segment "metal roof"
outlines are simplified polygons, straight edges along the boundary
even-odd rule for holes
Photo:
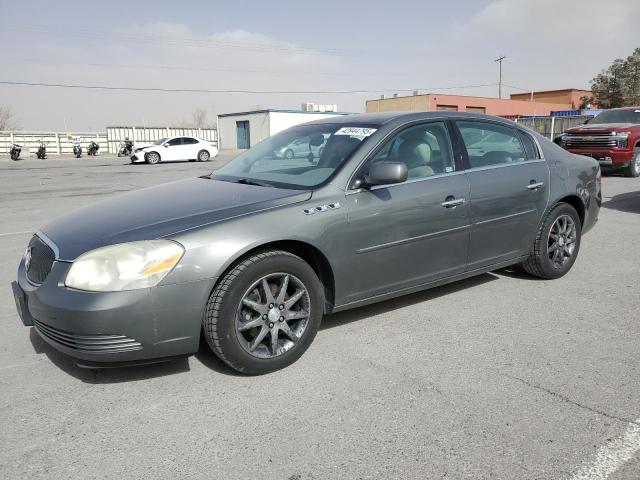
[[[352,113],[348,112],[326,112],[306,111],[298,110],[276,109],[264,109],[260,110],[247,111],[243,112],[219,114],[218,117],[222,117],[237,116],[254,114],[269,113],[284,113],[309,114],[313,114],[344,115],[348,115]]]

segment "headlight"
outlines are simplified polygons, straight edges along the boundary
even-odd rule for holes
[[[100,248],[83,254],[74,261],[65,279],[65,286],[72,288],[89,291],[118,291],[138,289],[152,287],[158,283],[172,270],[182,257],[184,249],[180,244],[167,240],[152,240],[127,243]]]
[[[628,143],[628,139],[630,132],[615,132],[612,134],[617,141],[617,146],[620,148],[626,148]]]

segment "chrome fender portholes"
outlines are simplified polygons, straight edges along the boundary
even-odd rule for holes
[[[312,208],[304,209],[303,211],[306,215],[310,215],[315,214],[320,212],[324,212],[341,208],[341,206],[339,202],[334,202],[336,203],[332,203],[319,206]]]

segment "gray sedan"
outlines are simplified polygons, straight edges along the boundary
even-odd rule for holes
[[[13,291],[23,324],[33,327],[48,344],[75,358],[80,365],[94,367],[148,362],[196,352],[202,335],[219,359],[240,372],[257,375],[283,368],[298,359],[314,340],[323,315],[395,297],[518,263],[534,276],[552,280],[566,274],[577,259],[582,235],[596,223],[601,202],[600,168],[594,159],[573,155],[540,136],[507,120],[487,116],[449,112],[367,114],[335,117],[294,127],[263,141],[211,175],[170,183],[118,196],[84,208],[48,224],[33,236],[19,265]],[[313,150],[322,151],[316,163],[274,157],[272,153],[302,137]]]

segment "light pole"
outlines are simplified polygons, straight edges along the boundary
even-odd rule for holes
[[[501,99],[502,76],[502,61],[507,57],[503,55],[494,61],[499,64],[499,80],[498,87],[499,99]]]

